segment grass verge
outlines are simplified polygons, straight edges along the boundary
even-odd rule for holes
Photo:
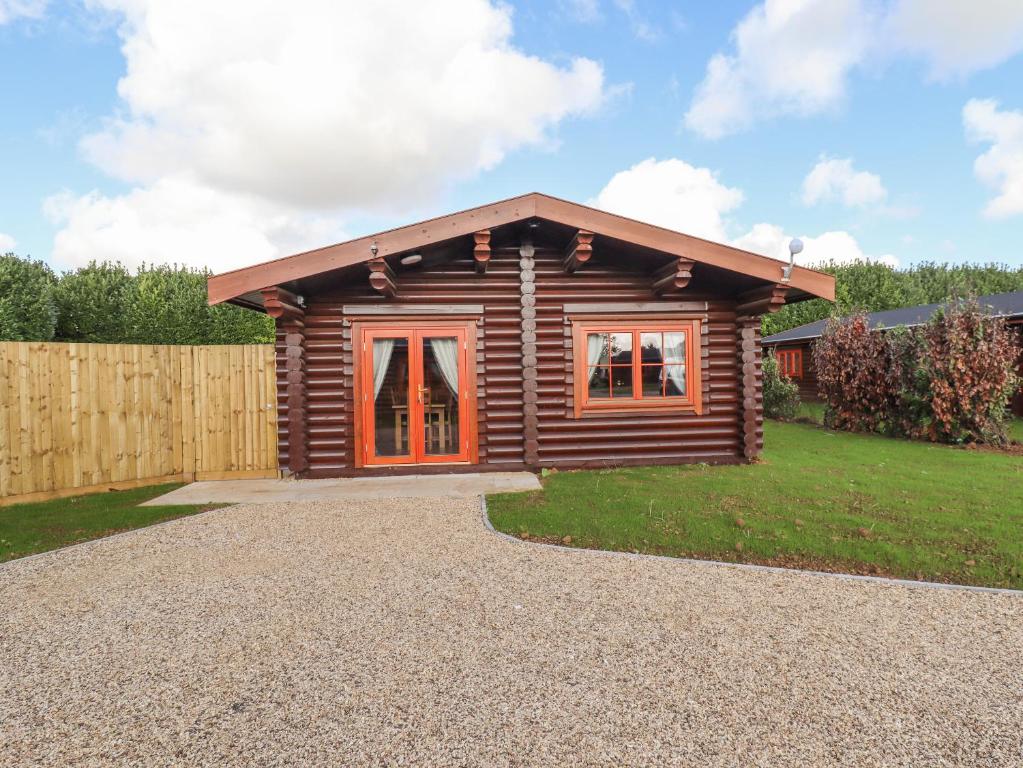
[[[498,529],[519,537],[589,548],[617,550],[1000,587],[1023,589],[1023,460],[1022,456],[830,431],[810,425],[769,422],[765,425],[766,448],[761,464],[717,467],[702,465],[628,468],[554,473],[543,479],[543,491],[530,494],[500,494],[487,497],[491,520]]]
[[[223,505],[186,505],[139,507],[138,504],[178,488],[183,484],[164,484],[122,491],[114,491],[40,502],[0,507],[0,562],[54,549],[89,540],[216,508]]]

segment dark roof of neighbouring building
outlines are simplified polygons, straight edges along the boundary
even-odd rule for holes
[[[875,329],[885,330],[901,326],[911,326],[923,324],[940,308],[946,307],[948,303],[938,303],[876,312],[868,314],[870,326]],[[979,296],[978,303],[989,310],[992,315],[1000,317],[1023,317],[1023,291]],[[762,342],[768,345],[811,340],[820,337],[828,320],[821,320],[765,337]]]

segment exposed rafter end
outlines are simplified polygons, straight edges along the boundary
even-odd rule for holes
[[[658,295],[674,290],[687,287],[692,277],[691,271],[694,266],[694,261],[679,257],[677,261],[668,264],[654,273],[652,285],[653,292]]]
[[[377,257],[367,262],[370,273],[369,280],[371,287],[389,299],[397,295],[397,290],[394,273],[383,257]]]
[[[752,290],[738,296],[736,310],[737,316],[756,316],[776,312],[784,306],[789,286],[785,284],[775,284]]]
[[[275,319],[298,320],[304,318],[305,312],[300,298],[291,292],[277,286],[272,286],[261,289],[263,300],[263,306],[267,314]]]
[[[567,248],[563,264],[564,271],[568,273],[574,272],[591,258],[592,254],[592,242],[594,238],[594,233],[584,230],[578,230]]]
[[[476,271],[479,274],[485,274],[488,266],[491,254],[491,249],[490,244],[491,234],[489,229],[484,229],[473,233],[474,241],[474,248],[473,253]]]

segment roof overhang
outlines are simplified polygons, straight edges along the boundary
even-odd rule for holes
[[[731,271],[771,283],[783,282],[784,263],[774,259],[538,193],[531,193],[522,196],[344,242],[213,276],[208,281],[208,302],[214,304],[229,301],[247,306],[260,307],[259,292],[262,288],[283,284],[369,261],[375,257],[385,257],[472,234],[479,231],[535,218],[548,220]],[[836,283],[831,275],[796,266],[787,282],[792,293],[834,300]]]

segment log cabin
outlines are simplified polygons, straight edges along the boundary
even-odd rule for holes
[[[286,475],[313,478],[389,473],[540,469],[687,463],[736,464],[753,460],[763,448],[760,319],[785,303],[818,297],[834,299],[834,279],[829,275],[537,193],[533,193],[210,277],[209,303],[227,302],[269,314],[276,322],[280,468]]]

